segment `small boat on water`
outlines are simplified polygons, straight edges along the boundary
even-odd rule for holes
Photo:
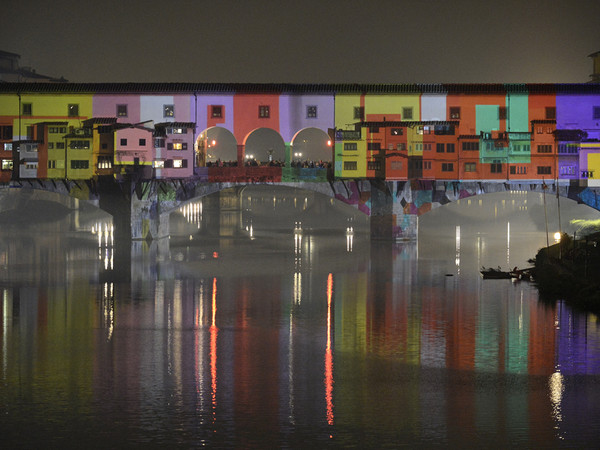
[[[496,268],[488,268],[482,267],[480,272],[484,279],[508,279],[512,278],[511,272],[507,271],[503,271],[500,267]]]
[[[496,268],[488,268],[482,267],[480,273],[484,279],[514,279],[518,281],[521,280],[531,280],[531,268],[521,269],[515,268],[509,271],[503,271],[500,267]]]

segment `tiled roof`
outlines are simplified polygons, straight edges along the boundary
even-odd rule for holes
[[[99,94],[164,93],[188,95],[201,94],[224,94],[247,93],[282,94],[321,94],[325,95],[344,94],[452,94],[456,95],[463,94],[547,93],[600,93],[600,83],[544,84],[537,83],[525,84],[456,84],[304,84],[282,83],[139,83],[127,82],[125,83],[0,83],[0,93],[80,93]]]
[[[364,127],[412,127],[424,125],[451,125],[458,126],[460,122],[456,121],[365,121],[363,122],[358,122],[354,125],[360,125]]]
[[[89,126],[95,124],[109,125],[117,122],[117,118],[115,117],[92,117],[94,118],[87,119],[81,122],[85,125]]]
[[[177,122],[173,121],[175,122],[163,122],[154,124],[155,129],[156,128],[165,128],[169,127],[184,128],[195,128],[196,124],[193,122]]]

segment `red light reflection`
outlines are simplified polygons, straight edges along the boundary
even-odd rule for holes
[[[331,272],[328,276],[327,285],[327,300],[328,304],[327,315],[327,341],[325,355],[325,376],[324,380],[325,386],[326,414],[328,424],[332,426],[334,422],[333,403],[333,386],[334,382],[333,375],[333,357],[331,345],[331,305],[333,281]]]

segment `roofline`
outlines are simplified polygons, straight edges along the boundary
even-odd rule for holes
[[[138,83],[134,82],[114,83],[36,83],[0,82],[0,93],[9,93],[20,94],[27,93],[54,94],[59,93],[114,94],[166,93],[187,95],[204,94],[316,94],[325,95],[348,94],[464,94],[547,93],[600,93],[600,83],[478,83],[420,84],[308,84],[282,83]]]

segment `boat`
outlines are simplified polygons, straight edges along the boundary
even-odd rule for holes
[[[499,266],[497,269],[493,268],[488,268],[482,267],[480,272],[484,279],[508,279],[512,278],[511,271],[503,271]]]
[[[482,267],[480,272],[484,279],[513,279],[518,281],[523,280],[531,281],[531,268],[519,269],[516,267],[509,271],[503,271],[500,267],[496,268],[488,268]]]

